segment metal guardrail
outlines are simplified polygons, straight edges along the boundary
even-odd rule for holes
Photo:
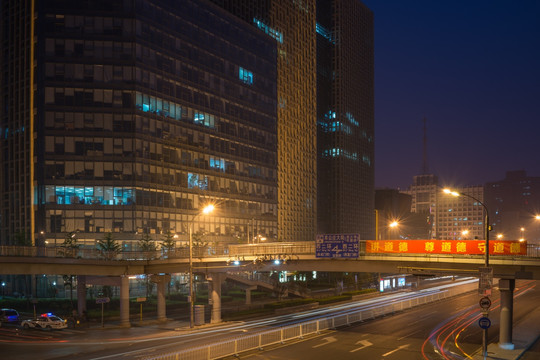
[[[416,298],[396,302],[371,309],[363,310],[335,316],[330,316],[319,319],[281,327],[273,330],[263,331],[256,334],[240,336],[233,339],[174,352],[146,357],[145,360],[208,360],[217,359],[229,356],[235,356],[243,352],[261,349],[267,346],[282,343],[291,340],[301,338],[308,335],[317,334],[322,331],[352,324],[390,314],[451,297],[478,289],[477,281],[473,281],[467,284],[453,287],[446,290]]]

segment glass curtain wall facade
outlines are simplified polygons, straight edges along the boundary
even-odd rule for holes
[[[109,231],[128,248],[144,233],[153,234],[158,241],[169,230],[180,241],[187,240],[189,226],[194,219],[193,231],[206,234],[205,241],[245,241],[249,227],[269,239],[277,239],[277,88],[276,43],[272,38],[210,3],[202,1],[133,0],[102,0],[70,1],[36,1],[36,18],[32,25],[28,16],[30,6],[18,11],[21,1],[2,1],[2,9],[3,26],[2,45],[9,52],[1,66],[4,78],[14,67],[20,70],[22,81],[2,78],[2,101],[12,104],[18,95],[28,103],[35,96],[35,113],[32,118],[27,106],[20,105],[17,114],[2,105],[2,167],[10,169],[2,181],[0,214],[2,221],[1,242],[8,245],[17,231],[29,231],[36,240],[60,243],[71,230],[78,233],[79,242],[91,246]],[[12,23],[19,15],[26,15],[25,29],[35,28],[36,44],[31,44],[30,31],[18,31]],[[216,204],[217,209],[211,216],[195,217],[208,201]],[[34,86],[30,85],[30,51],[35,48]],[[25,189],[13,195],[15,187]]]
[[[34,23],[31,16],[33,8],[33,1],[1,1],[0,6],[0,50],[0,155],[0,245],[28,245],[32,243],[34,206],[33,195],[34,147],[33,138],[35,112],[34,101],[35,92],[31,91],[35,85],[35,73],[30,70],[34,67],[34,47],[33,38],[27,35],[34,31]]]
[[[332,1],[317,1],[317,106],[318,130],[318,233],[359,233],[362,239],[371,239],[375,238],[374,185],[374,45],[373,14],[360,0],[334,0]]]
[[[315,17],[315,0],[210,0],[241,18],[275,41],[278,52],[277,67],[278,131],[278,215],[279,239],[285,241],[314,241],[316,233],[317,205],[316,100],[316,58]]]

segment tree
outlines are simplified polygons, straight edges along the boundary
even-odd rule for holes
[[[145,233],[142,237],[138,242],[139,249],[144,252],[144,256],[146,260],[153,259],[155,255],[156,247],[155,241],[151,238],[149,234]],[[144,280],[146,291],[146,297],[148,297],[151,292],[154,284],[150,282],[149,276],[147,273]]]
[[[97,246],[98,250],[103,258],[110,260],[114,259],[121,251],[121,246],[114,238],[111,232],[108,232],[105,236],[103,240],[98,241]]]
[[[209,242],[205,241],[203,241],[205,234],[202,232],[197,232],[192,234],[193,244],[193,250],[194,256],[201,257],[199,258],[204,257],[205,254],[210,244]]]
[[[170,230],[168,230],[166,234],[164,236],[161,243],[160,244],[161,246],[168,254],[174,251],[176,243],[172,234]]]
[[[65,287],[68,286],[70,287],[70,303],[73,310],[73,289],[74,275],[63,275],[64,286],[64,290],[65,292]]]
[[[81,245],[77,243],[76,233],[72,231],[72,232],[68,233],[65,238],[63,243],[60,246],[60,248],[57,253],[65,257],[75,257],[80,246]]]
[[[149,260],[153,258],[154,258],[156,247],[155,241],[151,238],[149,234],[143,234],[142,238],[138,241],[138,245],[141,251],[145,253],[144,255],[145,259]]]

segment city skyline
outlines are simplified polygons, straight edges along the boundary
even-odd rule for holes
[[[363,0],[373,12],[375,26],[375,184],[378,188],[385,187],[406,189],[412,182],[413,176],[421,173],[423,168],[423,118],[427,119],[427,148],[428,172],[438,175],[442,183],[461,185],[477,185],[504,179],[506,171],[525,170],[529,176],[540,176],[540,169],[534,155],[540,108],[536,100],[540,97],[540,70],[537,65],[540,61],[540,50],[537,45],[540,34],[540,3],[536,1],[524,1],[510,4],[502,1],[450,2],[417,1],[413,2]]]

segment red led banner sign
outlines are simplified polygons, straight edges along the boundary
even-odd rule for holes
[[[481,255],[485,254],[485,240],[366,240],[366,253],[399,253],[424,254]],[[518,241],[505,241],[489,240],[489,255],[527,255],[527,243]]]

